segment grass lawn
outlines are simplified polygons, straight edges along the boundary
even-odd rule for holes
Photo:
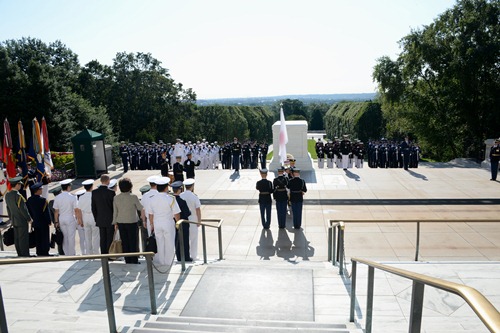
[[[316,140],[310,139],[308,141],[308,151],[313,159],[317,159],[317,155],[315,149]],[[278,151],[279,149],[279,147],[273,147],[273,151],[269,152],[267,155],[267,160],[271,160],[272,159],[274,150]]]

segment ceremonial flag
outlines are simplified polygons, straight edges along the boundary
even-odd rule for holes
[[[3,170],[0,170],[0,197],[3,197],[6,193],[8,190],[7,181],[5,178],[5,176]],[[2,219],[0,216],[0,220]]]
[[[41,132],[44,151],[44,157],[45,171],[48,176],[52,175],[51,174],[51,170],[54,168],[50,150],[49,146],[49,142],[47,128],[46,121],[44,117],[42,119],[42,125]]]
[[[19,141],[18,160],[17,158],[18,165],[22,170],[22,174],[25,186],[27,185],[28,171],[27,163],[26,150],[25,152],[26,147],[24,131],[23,126],[21,120],[19,120],[18,123],[18,133]]]
[[[282,104],[281,103],[280,114],[280,123],[279,144],[279,150],[280,164],[283,165],[287,159],[286,145],[288,142],[288,138],[285,119],[283,111]]]
[[[44,157],[44,153],[43,142],[41,136],[40,127],[38,122],[35,117],[32,122],[32,144],[33,150],[35,154],[36,167],[37,171],[36,174],[37,182],[40,182],[42,178],[45,174]]]
[[[16,159],[12,151],[12,141],[9,122],[8,122],[7,117],[4,122],[4,129],[3,152],[3,161],[7,171],[7,178],[11,178],[15,177],[17,173],[16,170]],[[7,184],[9,189],[11,188],[10,183]]]

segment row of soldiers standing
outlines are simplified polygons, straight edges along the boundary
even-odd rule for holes
[[[421,150],[418,144],[410,141],[408,137],[405,137],[405,140],[399,143],[396,141],[383,139],[369,142],[367,151],[368,159],[368,164],[370,168],[403,168],[406,170],[409,168],[418,168],[418,164],[421,156]]]
[[[264,142],[260,144],[256,141],[247,140],[242,143],[236,140],[235,142],[227,142],[221,145],[216,141],[209,143],[204,139],[195,143],[189,141],[184,143],[181,139],[177,139],[175,144],[165,143],[160,139],[158,144],[157,142],[139,144],[138,142],[127,144],[122,141],[119,148],[119,152],[125,173],[129,170],[159,170],[172,168],[180,155],[182,164],[188,159],[188,155],[191,155],[191,160],[195,163],[196,169],[218,169],[220,164],[223,169],[257,169],[260,161],[261,168],[265,168],[268,149],[268,144]],[[238,167],[233,167],[233,157],[237,155],[238,163]]]
[[[361,141],[357,140],[353,142],[349,139],[348,135],[344,135],[342,141],[335,137],[334,141],[330,140],[325,143],[319,138],[315,145],[315,148],[318,159],[318,168],[324,168],[325,161],[328,168],[334,168],[334,166],[345,170],[353,167],[362,168],[365,154],[365,150],[364,145]]]

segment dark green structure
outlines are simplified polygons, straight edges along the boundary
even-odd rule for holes
[[[97,178],[102,174],[108,172],[105,152],[104,135],[88,129],[86,129],[74,136],[71,140],[73,147],[75,165],[76,177],[81,178]]]

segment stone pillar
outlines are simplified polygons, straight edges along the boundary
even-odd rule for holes
[[[296,166],[302,170],[313,170],[313,162],[307,148],[307,130],[308,126],[307,121],[302,120],[300,121],[286,121],[287,132],[288,136],[287,150],[287,154],[291,154],[296,160]],[[269,165],[269,171],[275,171],[279,168],[280,164],[279,157],[279,143],[280,121],[278,121],[273,124],[273,157]]]

